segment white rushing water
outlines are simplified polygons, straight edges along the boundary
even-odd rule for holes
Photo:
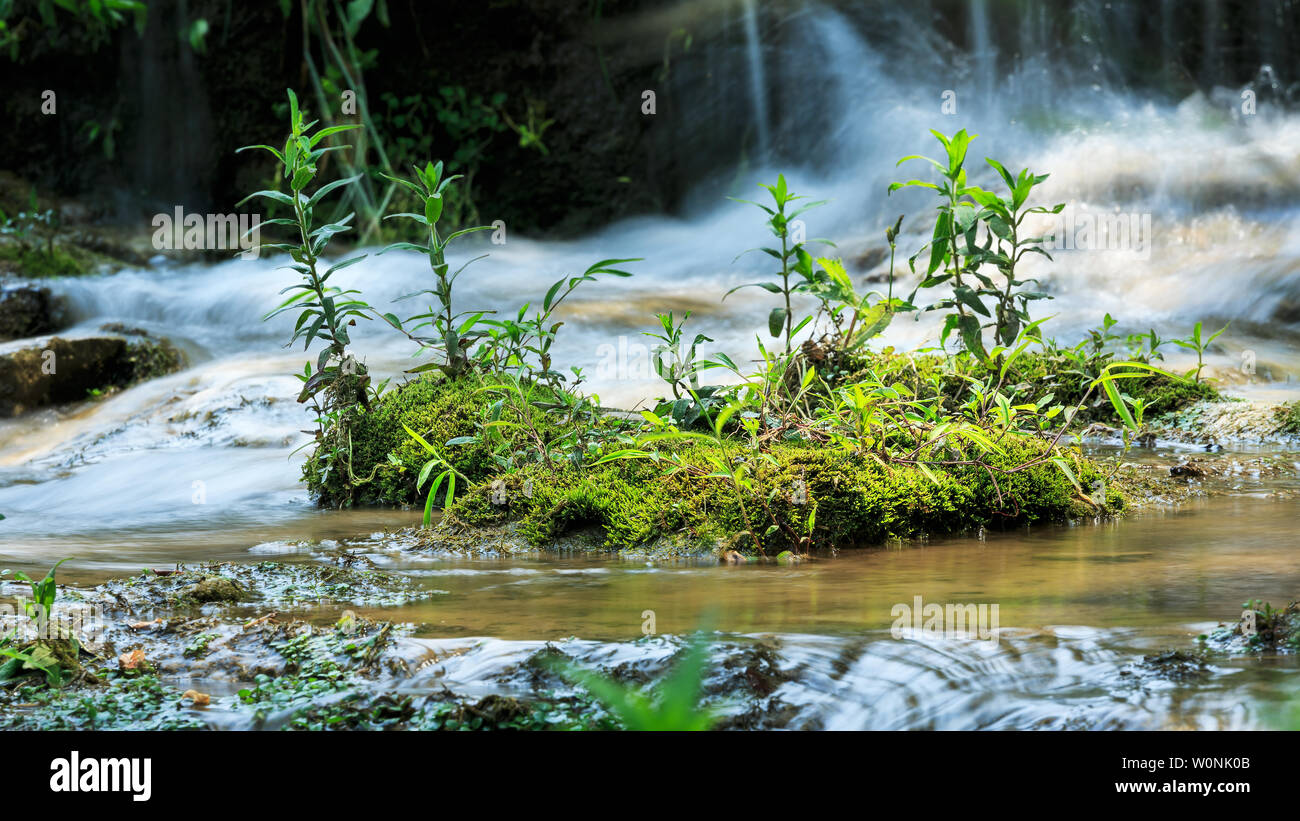
[[[762,199],[757,183],[784,171],[793,189],[830,203],[805,215],[808,236],[834,239],[865,288],[884,290],[883,230],[906,213],[897,266],[904,296],[914,284],[905,261],[926,239],[931,202],[917,190],[886,196],[888,182],[928,174],[923,162],[894,167],[899,156],[940,150],[927,130],[978,132],[969,165],[975,182],[998,188],[985,156],[1052,176],[1040,189],[1043,204],[1066,202],[1078,226],[1101,215],[1134,215],[1141,232],[1129,250],[1065,250],[1027,265],[1057,301],[1036,303],[1038,315],[1056,314],[1048,329],[1072,341],[1110,312],[1127,332],[1155,328],[1167,337],[1187,335],[1195,321],[1234,323],[1213,363],[1230,369],[1248,348],[1276,382],[1243,390],[1290,391],[1300,310],[1300,150],[1300,118],[1261,100],[1255,114],[1244,113],[1237,88],[1167,102],[1107,84],[1103,62],[1095,74],[1076,76],[1043,45],[1044,12],[1026,15],[1015,35],[1023,41],[1012,72],[1000,75],[989,20],[977,16],[971,30],[978,48],[966,55],[937,45],[937,32],[916,26],[905,66],[869,43],[859,22],[846,11],[814,6],[763,26],[771,40],[747,49],[750,75],[734,78],[759,113],[768,161],[740,173],[725,193]],[[294,401],[304,354],[283,349],[293,318],[261,319],[293,276],[272,259],[139,270],[51,282],[67,299],[79,323],[69,334],[92,333],[105,322],[121,322],[176,341],[192,354],[188,370],[70,412],[48,412],[0,423],[0,512],[6,514],[0,556],[55,552],[108,531],[141,539],[166,532],[178,544],[210,532],[295,521],[312,510],[297,476],[309,413]],[[506,245],[462,249],[461,257],[489,251],[459,282],[458,305],[512,312],[525,302],[538,303],[551,281],[605,258],[638,257],[632,278],[584,285],[570,304],[556,350],[559,364],[580,366],[605,403],[628,407],[659,390],[644,358],[634,356],[657,311],[693,311],[689,333],[704,332],[738,361],[752,359],[772,298],[753,288],[719,301],[729,287],[770,276],[769,259],[760,253],[737,254],[767,241],[758,210],[723,198],[714,184],[705,181],[683,214],[626,220],[575,241],[537,241],[511,234]],[[359,288],[373,305],[405,315],[417,306],[389,307],[396,296],[431,285],[427,260],[406,252],[374,256],[337,274],[338,286]],[[409,342],[373,322],[354,335],[356,352],[380,375],[397,375],[412,364]],[[897,320],[881,342],[908,347],[934,343],[934,314]],[[880,25],[903,25],[904,10],[880,10]],[[621,347],[635,354],[621,363],[608,358]]]

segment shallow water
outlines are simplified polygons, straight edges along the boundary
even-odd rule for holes
[[[428,635],[490,635],[506,639],[557,639],[571,636],[614,641],[640,636],[644,610],[653,610],[659,633],[688,633],[712,614],[717,630],[745,633],[822,633],[846,637],[891,627],[891,607],[921,596],[925,602],[999,604],[1001,627],[1034,631],[1058,625],[1087,625],[1099,628],[1131,627],[1173,631],[1218,618],[1235,619],[1243,600],[1257,598],[1285,604],[1300,590],[1300,545],[1286,535],[1300,513],[1300,502],[1236,496],[1196,501],[1175,512],[1150,514],[1115,523],[986,533],[980,538],[933,539],[884,549],[845,551],[791,567],[765,562],[736,566],[705,561],[657,562],[580,558],[395,561],[393,565],[452,595],[383,614],[421,625]]]

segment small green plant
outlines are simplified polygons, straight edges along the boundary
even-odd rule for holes
[[[963,128],[950,138],[938,131],[930,131],[945,148],[945,163],[920,155],[910,155],[899,159],[897,166],[914,159],[924,160],[939,170],[942,181],[938,184],[916,179],[891,183],[888,189],[890,194],[902,188],[917,187],[933,190],[939,194],[936,219],[931,240],[909,259],[909,267],[915,272],[917,258],[928,249],[930,253],[924,276],[917,289],[930,288],[952,281],[953,295],[930,306],[924,310],[955,309],[946,317],[940,339],[942,345],[955,329],[967,350],[981,359],[987,358],[981,334],[981,325],[977,315],[988,315],[988,311],[963,276],[979,264],[972,259],[980,252],[975,242],[979,211],[969,198],[965,165],[969,145],[979,135],[969,135]],[[907,301],[915,302],[915,290]]]
[[[453,379],[470,368],[471,346],[486,333],[475,328],[486,312],[456,312],[453,302],[453,290],[456,280],[477,257],[452,271],[446,257],[447,248],[455,239],[478,231],[491,230],[491,226],[474,226],[451,232],[444,238],[439,231],[439,223],[444,212],[444,194],[450,184],[459,179],[459,175],[444,177],[443,162],[427,163],[424,169],[415,168],[415,182],[389,177],[392,181],[407,189],[422,206],[422,213],[403,213],[388,215],[384,219],[399,218],[412,220],[424,226],[428,234],[427,245],[405,242],[394,243],[379,253],[395,249],[413,250],[427,255],[434,277],[434,287],[403,296],[400,300],[427,293],[434,300],[425,313],[415,315],[405,322],[415,323],[408,331],[393,313],[385,313],[381,316],[392,326],[422,346],[435,352],[443,360],[424,364],[408,371],[414,373],[437,368]],[[424,328],[431,328],[431,335],[415,335]]]
[[[209,646],[212,640],[218,638],[218,635],[214,633],[204,633],[197,636],[189,646],[185,647],[182,654],[185,658],[196,659],[202,658],[209,654],[210,651]]]
[[[440,453],[421,436],[403,423],[406,433],[423,448],[431,456],[422,467],[417,479],[417,490],[422,488],[432,472],[439,467],[444,468],[435,478],[428,493],[423,515],[422,526],[428,529],[432,520],[432,507],[445,481],[447,488],[444,505],[451,505],[455,498],[457,480],[458,476],[468,487],[469,479],[454,468]]]
[[[1202,323],[1197,321],[1191,335],[1184,339],[1176,339],[1168,340],[1179,346],[1197,352],[1197,365],[1194,371],[1194,382],[1198,384],[1201,382],[1201,375],[1204,365],[1204,353],[1215,340],[1227,330],[1228,324],[1206,339],[1202,339]],[[1193,371],[1189,371],[1187,375],[1192,376]]]
[[[14,580],[23,581],[29,583],[32,593],[32,600],[24,603],[25,611],[28,616],[40,620],[48,619],[52,613],[54,604],[57,597],[57,584],[55,578],[55,574],[58,568],[71,558],[64,558],[51,567],[44,578],[39,581],[35,581],[20,571],[13,574]]]
[[[1036,253],[1051,258],[1043,246],[1051,237],[1022,235],[1022,223],[1031,214],[1056,214],[1065,208],[1063,203],[1050,207],[1025,207],[1032,190],[1047,179],[1048,175],[1036,175],[1023,168],[1014,178],[1000,162],[988,157],[985,161],[1001,176],[1010,191],[1006,199],[976,186],[968,186],[965,165],[969,144],[977,137],[960,130],[950,138],[937,131],[930,132],[944,145],[946,163],[918,155],[901,158],[899,163],[922,158],[940,170],[941,184],[917,180],[891,183],[889,192],[908,187],[928,188],[939,192],[938,214],[931,241],[908,261],[914,271],[916,259],[928,248],[930,253],[926,274],[918,289],[951,283],[953,293],[924,310],[954,310],[946,317],[941,337],[941,345],[955,329],[967,351],[987,360],[981,329],[991,326],[996,342],[1010,347],[1030,318],[1027,302],[1051,297],[1044,293],[1020,288],[1034,281],[1017,279],[1017,268],[1025,254]],[[1000,285],[980,270],[985,264],[992,264],[1005,281]],[[995,308],[991,314],[983,298],[993,297]],[[985,228],[984,243],[979,242],[980,226]],[[992,320],[982,325],[979,316]]]
[[[890,249],[890,256],[888,276],[888,283],[887,300],[892,302],[893,296],[893,288],[895,276],[895,255],[897,244],[897,239],[901,229],[901,224],[905,215],[900,215],[894,225],[886,228],[885,234],[887,243]]]
[[[529,99],[527,103],[525,118],[522,124],[516,122],[503,110],[502,115],[509,126],[519,137],[519,147],[524,148],[533,148],[543,155],[549,155],[549,151],[546,147],[542,139],[545,132],[555,121],[545,117],[545,103],[537,100]]]
[[[760,183],[772,197],[774,207],[747,200],[735,200],[761,208],[768,216],[767,223],[771,232],[780,242],[780,248],[762,248],[749,250],[760,250],[778,261],[780,282],[759,282],[738,286],[728,291],[723,298],[746,287],[758,287],[783,298],[783,305],[772,309],[768,317],[768,330],[773,338],[784,338],[786,356],[792,352],[792,339],[813,317],[807,317],[795,324],[791,299],[793,294],[810,290],[815,282],[812,257],[805,249],[806,242],[791,233],[791,222],[810,209],[823,205],[825,201],[807,202],[787,213],[787,206],[807,198],[790,191],[783,175],[779,175],[776,185]],[[799,274],[803,280],[792,282],[793,274]],[[831,245],[827,240],[815,240],[824,244]]]
[[[563,277],[552,284],[544,296],[541,310],[531,318],[526,317],[531,304],[527,303],[520,308],[515,319],[484,320],[484,324],[493,329],[478,355],[479,360],[488,364],[489,369],[498,374],[512,373],[530,381],[540,381],[557,389],[568,378],[554,368],[551,350],[563,321],[552,321],[558,308],[582,283],[595,282],[600,275],[627,278],[633,275],[616,267],[631,262],[639,262],[640,258],[602,259],[580,274]]]
[[[270,152],[280,163],[283,179],[288,181],[290,193],[276,190],[258,191],[241,201],[240,205],[257,196],[291,208],[294,217],[273,219],[261,224],[288,226],[298,234],[294,242],[264,244],[260,247],[287,252],[293,260],[289,267],[298,273],[301,281],[281,291],[294,294],[264,317],[268,319],[291,310],[299,314],[289,346],[302,339],[305,351],[317,337],[326,343],[316,362],[315,373],[308,362],[298,402],[313,401],[320,413],[368,403],[366,389],[370,382],[365,367],[348,353],[349,329],[360,319],[368,319],[368,306],[355,290],[342,290],[329,284],[329,279],[338,271],[364,260],[365,255],[351,257],[320,271],[321,257],[333,236],[350,230],[351,213],[338,222],[315,226],[314,212],[326,195],[354,181],[356,177],[345,178],[322,185],[309,197],[304,191],[317,175],[319,161],[327,153],[348,147],[320,145],[330,135],[353,129],[355,125],[332,126],[312,132],[315,122],[306,122],[293,90],[288,88],[290,132],[282,150],[268,145],[245,146],[238,151],[258,148]],[[316,401],[324,391],[325,402]]]
[[[1000,344],[1011,345],[1024,325],[1032,321],[1028,311],[1028,302],[1051,297],[1044,292],[1020,289],[1035,280],[1017,280],[1016,268],[1027,253],[1037,253],[1050,260],[1051,256],[1042,246],[1052,238],[1047,236],[1023,236],[1022,223],[1030,214],[1058,214],[1064,209],[1064,202],[1051,207],[1025,207],[1032,190],[1048,178],[1048,174],[1036,175],[1023,168],[1015,178],[997,161],[987,157],[986,162],[995,169],[1009,188],[1009,199],[1004,199],[995,194],[973,186],[967,189],[968,195],[984,209],[976,216],[985,226],[989,242],[972,259],[971,275],[980,281],[982,287],[976,290],[977,299],[967,302],[974,310],[983,306],[982,296],[991,296],[995,299],[994,336]],[[1006,281],[1000,286],[980,272],[980,264],[991,263]]]
[[[717,715],[700,705],[704,668],[708,654],[708,644],[703,635],[695,635],[687,645],[669,676],[651,693],[645,693],[636,688],[626,686],[593,672],[555,661],[548,662],[555,672],[570,682],[585,689],[629,731],[700,731],[709,729],[717,722]]]
[[[697,333],[687,350],[683,352],[683,341],[684,327],[692,314],[687,310],[679,323],[672,312],[655,314],[661,325],[661,333],[644,332],[643,335],[659,341],[654,350],[654,367],[657,375],[669,386],[674,399],[678,399],[698,388],[698,376],[700,364],[696,359],[696,349],[700,345],[714,340],[703,333]]]
[[[858,295],[842,262],[838,259],[818,258],[819,270],[808,290],[822,302],[822,314],[829,317],[835,331],[831,344],[838,353],[852,353],[886,330],[896,312],[914,310],[911,304],[888,297],[873,303],[870,298],[871,294]],[[846,314],[850,318],[846,329],[843,325]]]
[[[0,665],[0,683],[21,676],[24,671],[38,671],[45,674],[48,686],[59,687],[66,681],[70,672],[65,669],[48,640],[38,640],[25,648],[17,646],[15,639],[17,630],[0,637],[0,655],[10,660]],[[53,565],[42,580],[36,581],[20,571],[13,574],[13,579],[29,583],[32,593],[32,601],[23,601],[25,616],[36,621],[37,635],[43,637],[48,634],[57,597],[57,583],[55,577],[57,568],[70,559],[65,558]],[[75,658],[80,646],[75,636],[57,635],[54,640],[66,640],[68,648]],[[0,571],[0,576],[7,575],[10,571]]]

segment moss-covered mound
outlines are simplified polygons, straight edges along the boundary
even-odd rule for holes
[[[951,410],[965,400],[971,382],[958,374],[975,379],[988,378],[988,369],[963,353],[951,359],[929,354],[907,354],[888,348],[879,352],[866,352],[838,370],[843,375],[835,381],[841,385],[888,374],[888,382],[900,382],[920,395],[938,388]],[[1076,359],[1063,355],[1027,351],[1015,360],[1005,379],[1006,387],[1025,386],[1033,400],[1052,393],[1052,403],[1071,408],[1087,401],[1075,419],[1082,423],[1097,422],[1118,425],[1121,420],[1104,391],[1097,387],[1088,395],[1088,387],[1098,374],[1082,367]],[[1182,410],[1202,401],[1220,399],[1220,393],[1209,383],[1152,374],[1148,376],[1122,379],[1120,390],[1132,399],[1144,402],[1144,418],[1149,421],[1166,414]]]
[[[305,483],[319,503],[332,508],[358,505],[422,505],[424,497],[415,486],[421,468],[431,457],[405,430],[404,425],[419,434],[459,471],[473,481],[480,481],[498,470],[492,448],[484,441],[446,446],[449,440],[477,435],[489,406],[497,399],[473,379],[449,380],[439,375],[426,375],[385,393],[368,411],[357,407],[345,428],[333,429],[311,455],[302,469]],[[542,411],[530,407],[531,422],[548,434],[555,430]],[[511,429],[499,428],[507,443],[502,450],[508,453],[514,435]]]
[[[621,460],[590,469],[532,467],[475,488],[454,503],[443,526],[516,524],[520,533],[539,547],[569,533],[595,528],[602,534],[606,548],[648,548],[668,544],[696,550],[726,549],[773,554],[787,549],[867,546],[898,538],[961,533],[984,527],[1000,527],[1113,514],[1124,507],[1123,494],[1111,487],[1100,505],[1083,496],[1050,460],[1010,473],[995,473],[996,486],[986,471],[971,466],[934,471],[936,482],[914,466],[887,466],[869,457],[806,444],[776,446],[770,453],[775,465],[741,446],[693,445],[680,451],[681,462],[701,470],[668,472],[665,461]],[[1046,442],[1011,439],[996,464],[1010,469],[1045,453]],[[739,491],[729,479],[704,475],[714,470],[710,458],[749,466],[754,487]],[[1103,477],[1095,466],[1077,454],[1071,454],[1076,477],[1088,488]]]
[[[1144,419],[1151,420],[1165,414],[1183,409],[1199,401],[1219,399],[1219,392],[1210,383],[1153,374],[1147,377],[1125,378],[1119,385],[1122,392],[1134,400],[1140,400],[1145,404]],[[1072,361],[1048,355],[1026,353],[1014,363],[1018,380],[1040,387],[1042,393],[1054,392],[1054,402],[1069,407],[1083,402],[1089,385],[1097,375],[1080,373]],[[1104,391],[1099,388],[1092,391],[1078,419],[1085,422],[1098,421],[1117,425],[1120,420]]]

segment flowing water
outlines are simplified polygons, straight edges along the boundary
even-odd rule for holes
[[[1115,54],[1098,47],[1099,3],[1072,3],[1064,42],[1060,14],[1029,3],[1011,29],[988,16],[1006,4],[972,2],[965,43],[951,44],[921,4],[743,4],[721,8],[715,41],[675,71],[691,109],[735,113],[726,130],[754,135],[752,146],[721,156],[696,129],[676,134],[677,150],[709,158],[680,213],[625,221],[569,242],[510,237],[476,264],[461,281],[460,304],[509,311],[540,298],[552,280],[608,257],[643,257],[631,279],[584,286],[567,311],[556,360],[581,366],[604,404],[631,407],[657,391],[642,345],[656,311],[692,312],[691,322],[739,361],[756,353],[754,338],[771,301],[758,289],[719,299],[730,286],[767,277],[762,254],[735,255],[765,241],[757,210],[722,198],[760,194],[754,184],[784,170],[793,188],[831,203],[805,215],[809,236],[831,237],[859,275],[884,289],[883,228],[906,213],[898,267],[924,241],[926,198],[910,190],[885,197],[887,182],[925,174],[923,166],[894,168],[898,156],[938,151],[926,130],[979,132],[972,154],[1052,174],[1042,193],[1083,220],[1103,214],[1148,216],[1147,247],[1059,251],[1034,269],[1056,301],[1037,303],[1058,338],[1074,340],[1109,312],[1128,330],[1184,336],[1196,321],[1233,324],[1209,362],[1244,397],[1300,398],[1300,199],[1300,118],[1284,106],[1294,67],[1266,62],[1286,49],[1273,32],[1261,37],[1257,111],[1246,115],[1236,86],[1176,97],[1132,89]],[[432,687],[434,678],[502,687],[495,671],[545,642],[576,635],[596,658],[642,659],[666,652],[663,643],[638,641],[645,610],[655,611],[659,634],[688,631],[712,610],[717,630],[775,644],[783,665],[800,673],[773,696],[792,706],[793,727],[1259,726],[1274,703],[1300,687],[1295,658],[1223,661],[1191,682],[1144,673],[1143,654],[1194,646],[1193,637],[1252,597],[1285,604],[1300,591],[1293,478],[1243,482],[1233,494],[1107,525],[1036,529],[828,556],[806,565],[724,567],[555,556],[503,560],[412,560],[373,545],[375,558],[448,592],[430,603],[384,614],[417,624],[416,639],[442,660],[405,687]],[[293,544],[344,539],[417,523],[418,512],[317,510],[297,481],[309,414],[294,401],[304,354],[282,348],[292,320],[260,321],[290,277],[267,260],[167,266],[52,282],[78,317],[73,337],[117,321],[175,341],[192,359],[189,369],[85,406],[0,421],[0,563],[35,573],[69,554],[61,579],[88,583],[148,566],[213,559],[311,558]],[[998,643],[890,636],[892,606],[922,600],[1000,605]],[[378,306],[430,283],[426,260],[395,251],[337,274]],[[412,364],[406,341],[372,326],[353,335],[372,372],[395,376]],[[884,342],[907,347],[933,343],[935,323],[896,321]],[[1171,32],[1177,9],[1166,2],[1159,30]],[[1241,375],[1243,355],[1256,358],[1256,374]],[[1139,14],[1134,4],[1115,3],[1115,16]],[[1107,17],[1109,44],[1125,29]]]

